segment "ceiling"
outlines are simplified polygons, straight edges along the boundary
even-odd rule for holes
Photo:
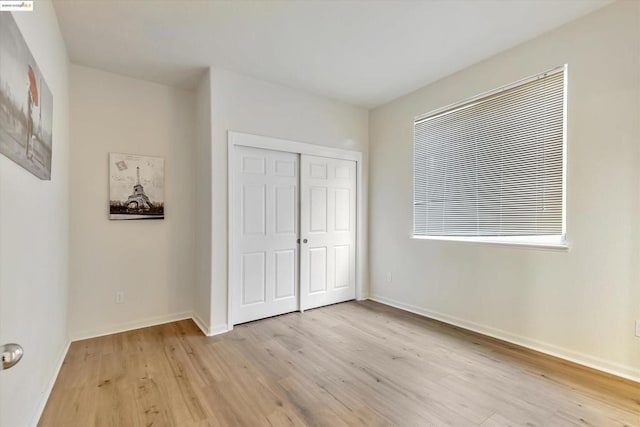
[[[75,63],[143,79],[193,89],[207,66],[215,66],[368,108],[375,107],[566,23],[609,3],[601,0],[526,0],[334,1],[328,0],[248,1],[176,0],[54,0],[54,4],[71,60]]]

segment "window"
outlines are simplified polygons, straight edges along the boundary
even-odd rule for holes
[[[565,91],[566,65],[550,71],[418,117],[414,124],[414,237],[563,245],[565,233],[565,183],[566,155],[565,120]]]

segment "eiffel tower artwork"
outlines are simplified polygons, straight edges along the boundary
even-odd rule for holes
[[[138,166],[136,167],[137,173],[137,183],[133,188],[133,192],[128,198],[126,203],[127,211],[135,213],[141,213],[150,211],[153,206],[148,197],[144,192],[144,188],[140,182],[140,167]]]
[[[155,157],[110,153],[110,219],[118,220],[123,219],[164,219],[164,162],[162,158]]]

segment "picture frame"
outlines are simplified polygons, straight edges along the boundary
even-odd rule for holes
[[[11,13],[0,13],[0,153],[16,163],[40,179],[51,180],[52,158],[53,96]]]
[[[117,220],[164,219],[164,159],[160,157],[115,153],[109,153],[109,219]]]

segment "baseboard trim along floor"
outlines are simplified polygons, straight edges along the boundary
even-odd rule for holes
[[[507,342],[574,363],[626,379],[640,383],[640,370],[608,361],[560,347],[524,337],[515,335],[498,329],[488,327],[461,319],[432,311],[377,295],[369,296],[370,300],[403,310],[458,327]]]

